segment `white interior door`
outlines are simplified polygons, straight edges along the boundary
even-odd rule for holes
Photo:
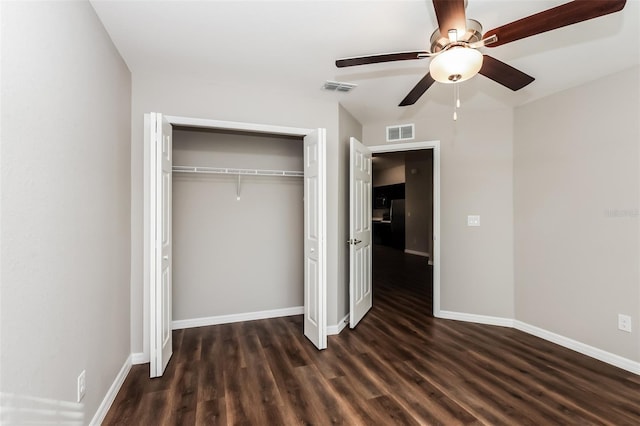
[[[156,377],[162,376],[172,354],[172,270],[171,266],[172,260],[171,216],[172,204],[172,126],[160,113],[150,113],[145,133],[150,152],[150,175],[151,187],[150,194],[151,222],[150,237],[151,241],[150,258],[151,269],[150,274],[150,377]]]
[[[349,230],[350,262],[350,328],[354,328],[372,307],[372,199],[372,172],[371,151],[355,138],[350,138],[350,226]]]
[[[327,345],[326,324],[326,194],[326,171],[325,156],[326,134],[325,129],[319,129],[304,137],[304,244],[304,335],[319,349],[325,349]]]

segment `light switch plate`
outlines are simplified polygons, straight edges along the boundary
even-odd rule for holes
[[[480,216],[478,215],[469,215],[467,218],[467,225],[470,226],[480,226]]]

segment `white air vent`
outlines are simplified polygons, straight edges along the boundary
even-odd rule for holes
[[[356,84],[340,82],[332,81],[326,81],[323,86],[323,89],[326,90],[341,92],[348,92],[350,91],[357,86]]]
[[[414,124],[408,124],[404,125],[386,126],[387,140],[388,142],[399,141],[410,140],[414,139]]]

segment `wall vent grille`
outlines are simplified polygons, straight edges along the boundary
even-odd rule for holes
[[[386,126],[386,138],[387,142],[402,141],[411,140],[415,138],[414,133],[415,124],[407,124],[403,125]]]
[[[326,81],[323,86],[322,88],[325,90],[341,92],[348,92],[355,88],[358,85],[351,83],[340,82],[334,81]]]

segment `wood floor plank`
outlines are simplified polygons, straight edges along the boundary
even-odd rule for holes
[[[349,378],[348,376],[339,376],[329,380],[332,392],[338,395],[349,405],[350,409],[354,416],[352,419],[353,424],[372,425],[382,424],[383,419],[373,413],[369,408],[368,399],[362,397],[362,395],[356,390],[357,388]]]
[[[392,365],[395,372],[402,380],[406,385],[404,392],[398,394],[415,410],[418,418],[425,424],[469,425],[481,423],[467,410],[455,401],[449,398],[437,388],[409,368],[403,362]]]
[[[139,408],[142,397],[145,392],[144,388],[137,384],[147,382],[149,373],[149,365],[134,365],[131,369],[112,405],[119,407],[116,417],[114,412],[110,411],[105,419],[113,418],[109,424],[121,426],[135,424],[140,415],[136,412]]]
[[[226,413],[226,405],[223,397],[219,399],[208,400],[199,402],[197,406],[195,422],[196,425],[223,425],[227,424]]]
[[[353,330],[348,328],[328,339],[328,349],[320,352],[302,335],[303,317],[294,316],[173,331],[173,356],[163,377],[149,380],[149,364],[132,367],[103,424],[108,425],[290,425],[306,424],[383,425],[391,424],[452,425],[640,425],[640,377],[514,329],[433,318],[431,271],[426,259],[376,245],[374,249],[374,307]]]
[[[412,417],[398,404],[388,395],[384,395],[368,400],[370,409],[376,413],[382,420],[382,424],[413,425],[419,425],[418,421]]]
[[[572,411],[579,412],[596,424],[607,424],[613,410],[617,410],[615,401],[625,401],[627,407],[620,412],[620,418],[632,424],[640,417],[638,413],[638,402],[624,397],[624,381],[618,381],[618,386],[601,387],[608,381],[607,375],[598,375],[598,381],[576,377],[572,366],[565,364],[561,357],[549,355],[543,355],[534,348],[524,345],[517,359],[511,359],[512,364],[517,365],[532,372],[531,377],[536,385],[542,385],[545,392],[553,393],[556,399],[571,407]],[[553,350],[565,354],[566,349],[552,346],[541,353],[549,353]],[[598,403],[603,394],[608,395],[610,403],[606,405]],[[634,389],[627,389],[633,394],[638,393],[638,388]],[[606,366],[612,373],[618,371],[610,366]],[[604,363],[594,360],[589,360],[593,363]],[[570,399],[564,397],[568,394],[572,395]],[[557,363],[566,368],[558,368]]]
[[[457,403],[476,418],[482,423],[492,425],[499,425],[518,424],[510,418],[509,414],[493,401],[491,397],[480,391],[471,379],[467,379],[448,366],[444,367],[440,366],[434,367],[425,363],[413,361],[405,362],[409,366],[418,374],[450,399]]]
[[[269,365],[275,381],[282,394],[282,390],[290,390],[295,389],[300,385],[294,373],[294,368],[286,357],[282,357],[280,346],[272,346],[274,347],[264,348],[264,352],[266,361]]]
[[[176,367],[176,373],[174,376],[174,380],[170,388],[167,392],[167,397],[170,402],[167,406],[167,417],[170,424],[194,424],[197,403],[198,381],[198,372],[197,365],[193,363],[179,363]]]
[[[214,327],[203,335],[201,346],[201,354],[200,361],[195,363],[198,370],[198,401],[208,401],[223,399],[225,394],[224,387],[224,370],[226,362],[224,355],[224,343],[220,332],[221,328]]]
[[[225,387],[225,413],[228,424],[252,424],[252,413],[251,406],[243,391],[244,384],[243,382],[247,377],[245,368],[239,368],[233,371],[225,371],[224,377]]]
[[[351,353],[349,347],[345,346],[341,341],[335,341],[332,349],[345,368],[348,372],[348,376],[356,391],[360,393],[364,399],[369,399],[384,395],[385,393],[384,389],[385,385],[379,377],[367,367],[359,355]]]
[[[314,363],[323,376],[325,378],[329,379],[343,376],[347,373],[340,360],[332,351],[322,351],[318,352],[316,348],[309,345],[304,346],[306,352],[312,352],[311,356],[314,356]]]
[[[170,425],[168,413],[169,404],[167,402],[169,401],[168,397],[169,391],[165,390],[153,391],[145,393],[142,397],[139,404],[138,409],[135,414],[135,419],[137,424]],[[105,424],[108,420],[108,417],[105,421]]]
[[[314,420],[309,423],[330,424],[338,424],[347,425],[351,423],[353,418],[353,413],[349,404],[344,404],[340,395],[325,391],[331,387],[314,365],[303,366],[295,369],[300,381],[300,389],[303,393],[304,398],[312,408],[314,415]]]

